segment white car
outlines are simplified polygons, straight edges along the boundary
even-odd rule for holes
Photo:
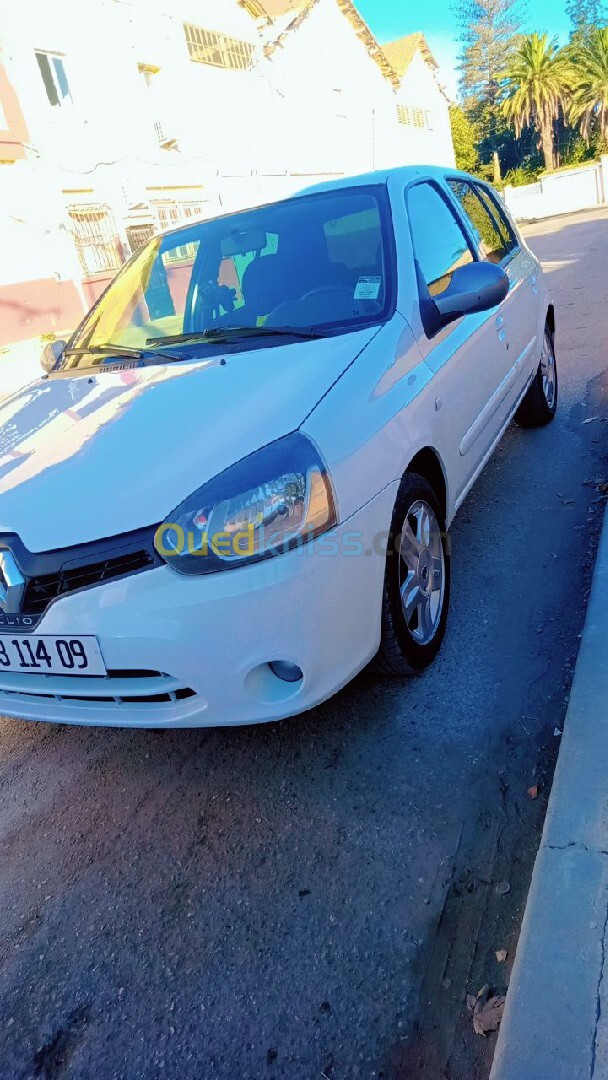
[[[458,171],[410,167],[325,184],[278,203],[186,226],[151,239],[124,267],[69,341],[46,346],[43,377],[2,405],[0,419],[0,713],[38,720],[147,727],[231,725],[275,720],[309,709],[333,695],[371,661],[398,677],[422,669],[434,658],[445,632],[450,590],[450,556],[445,530],[513,417],[526,427],[551,421],[557,404],[554,310],[539,266],[492,188]]]

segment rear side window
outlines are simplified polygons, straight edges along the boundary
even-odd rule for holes
[[[504,241],[505,251],[509,254],[519,247],[519,241],[505,213],[500,204],[500,199],[494,192],[490,192],[479,185],[474,184],[473,186],[478,193],[483,203],[494,217]]]
[[[505,217],[499,211],[497,206],[484,190],[473,183],[454,179],[448,181],[448,185],[460,204],[469,221],[478,240],[483,259],[498,264],[518,245]]]
[[[431,297],[439,295],[449,286],[452,273],[458,268],[474,261],[474,256],[461,225],[438,189],[432,183],[420,183],[408,190],[407,201],[411,232],[415,257]]]

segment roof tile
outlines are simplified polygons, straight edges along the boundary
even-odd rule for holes
[[[390,64],[399,75],[403,76],[407,71],[417,51],[421,51],[425,60],[434,67],[438,66],[430,50],[423,33],[416,32],[382,45],[382,49]]]

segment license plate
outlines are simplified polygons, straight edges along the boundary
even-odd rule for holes
[[[97,676],[106,674],[106,667],[96,638],[92,636],[74,637],[41,636],[28,634],[27,636],[15,636],[1,635],[0,640],[0,677],[3,670],[23,673]]]

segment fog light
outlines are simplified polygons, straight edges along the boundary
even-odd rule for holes
[[[279,661],[269,662],[269,666],[274,675],[286,683],[295,683],[300,682],[303,678],[303,672],[297,665],[286,661]]]

